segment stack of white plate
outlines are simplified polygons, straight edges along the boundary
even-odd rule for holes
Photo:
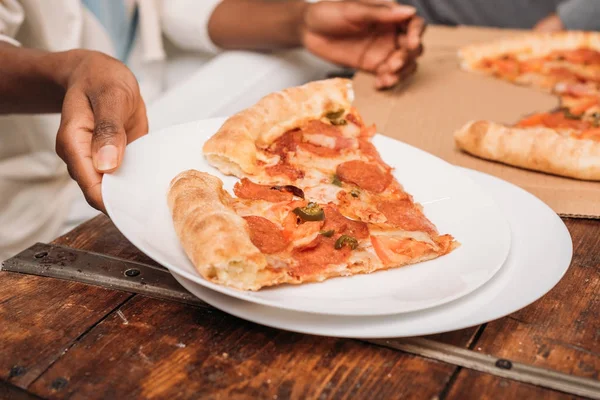
[[[306,333],[341,337],[374,338],[412,336],[445,332],[476,325],[507,315],[529,304],[544,295],[561,279],[570,264],[572,253],[571,237],[561,219],[547,206],[529,193],[509,183],[482,173],[455,167],[423,151],[378,134],[373,140],[384,160],[395,169],[396,178],[424,209],[426,215],[442,233],[451,233],[462,245],[449,255],[420,264],[364,275],[332,279],[319,283],[263,289],[257,292],[243,292],[213,284],[200,277],[186,256],[175,233],[166,200],[170,180],[181,171],[192,168],[219,176],[230,190],[237,179],[224,176],[207,164],[202,155],[202,144],[223,124],[223,119],[212,119],[172,127],[144,137],[128,147],[123,165],[117,172],[103,179],[103,196],[108,213],[117,227],[138,248],[168,269],[183,286],[196,296],[217,308],[241,318],[277,328]]]

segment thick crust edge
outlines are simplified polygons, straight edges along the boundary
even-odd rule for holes
[[[535,128],[514,128],[486,121],[471,121],[454,133],[455,144],[463,150],[478,157],[536,171],[584,180],[600,181],[600,143],[589,140],[581,140],[560,135],[552,129],[543,127]]]
[[[287,131],[297,127],[307,120],[321,118],[325,113],[350,108],[354,97],[351,81],[347,79],[336,78],[313,82],[297,87],[287,89],[267,95],[254,105],[230,117],[222,126],[217,133],[206,142],[203,148],[203,152],[209,163],[225,174],[241,177],[245,175],[254,175],[257,171],[257,154],[256,147],[265,148]]]
[[[600,33],[594,32],[572,31],[565,32],[543,33],[531,33],[499,40],[494,42],[470,45],[459,49],[458,54],[463,69],[471,71],[476,70],[476,66],[482,59],[492,57],[499,56],[511,52],[525,52],[533,56],[542,56],[552,51],[562,49],[575,49],[581,47],[586,47],[600,51]]]
[[[251,243],[245,220],[236,214],[228,205],[229,195],[223,190],[221,180],[209,174],[193,170],[189,170],[181,173],[172,180],[168,194],[168,203],[172,216],[176,233],[188,257],[202,277],[216,283],[243,290],[256,290],[264,285],[264,281],[270,278],[265,269],[267,265],[265,256]]]

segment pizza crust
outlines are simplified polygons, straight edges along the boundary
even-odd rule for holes
[[[209,163],[225,174],[240,177],[257,174],[258,170],[257,148],[266,148],[287,131],[297,127],[309,120],[322,118],[324,114],[341,109],[349,110],[353,99],[353,93],[351,81],[347,79],[336,78],[327,80],[313,82],[267,95],[253,106],[238,113],[228,119],[214,136],[207,141],[202,149]]]
[[[599,181],[600,175],[600,143],[590,140],[583,140],[561,135],[552,129],[543,127],[521,128],[514,128],[486,121],[471,121],[454,134],[456,145],[463,150],[478,157],[519,167],[577,179]]]
[[[193,170],[189,170],[181,173],[172,180],[168,194],[168,204],[172,214],[175,230],[186,253],[201,276],[210,281],[220,284],[244,290],[256,290],[262,286],[264,281],[274,279],[266,269],[267,263],[265,256],[251,243],[245,220],[236,214],[228,204],[230,196],[222,187],[221,180],[208,174]]]
[[[462,68],[469,71],[478,71],[477,66],[482,59],[487,58],[494,58],[509,53],[513,53],[517,56],[526,54],[527,58],[541,57],[555,50],[566,49],[575,49],[584,47],[600,51],[600,33],[594,32],[570,31],[565,32],[543,33],[532,33],[505,39],[490,43],[477,44],[466,46],[460,49],[458,53]]]

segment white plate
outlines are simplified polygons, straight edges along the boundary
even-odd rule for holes
[[[132,243],[149,256],[179,275],[224,294],[256,303],[296,311],[335,315],[382,315],[423,309],[445,303],[465,295],[483,284],[495,274],[506,258],[510,247],[510,230],[504,215],[494,201],[466,176],[449,164],[422,151],[392,139],[379,135],[374,138],[374,143],[380,151],[383,159],[396,169],[395,176],[416,199],[424,205],[426,214],[437,226],[441,232],[453,234],[463,245],[450,254],[435,260],[411,266],[365,275],[333,279],[320,283],[293,286],[287,285],[254,292],[244,292],[214,284],[200,277],[186,256],[175,233],[166,199],[169,181],[181,171],[192,168],[209,172],[222,178],[227,189],[231,190],[237,178],[223,176],[206,162],[201,152],[203,142],[220,127],[224,119],[212,119],[173,127],[144,137],[129,146],[123,164],[115,174],[105,176],[103,183],[103,197],[108,213],[118,228]]]
[[[272,327],[303,333],[339,337],[372,338],[406,337],[433,334],[461,329],[490,321],[504,316],[523,308],[541,297],[558,283],[570,265],[572,254],[572,242],[567,228],[554,212],[534,196],[509,183],[482,173],[469,170],[469,175],[492,195],[507,214],[512,230],[512,246],[507,260],[499,272],[487,283],[472,293],[452,302],[433,308],[416,312],[385,316],[369,317],[355,317],[321,316],[312,314],[286,311],[250,303],[214,292],[174,274],[175,278],[192,293],[217,308],[241,318]]]

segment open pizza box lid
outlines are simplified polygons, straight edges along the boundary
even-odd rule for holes
[[[510,124],[530,113],[550,110],[558,105],[558,98],[533,88],[521,87],[492,78],[460,70],[457,57],[457,49],[467,44],[490,41],[504,37],[518,35],[520,31],[469,27],[452,27],[430,26],[425,35],[425,55],[420,59],[418,72],[409,81],[392,91],[378,92],[373,89],[373,78],[366,74],[357,74],[354,83],[357,98],[355,104],[367,123],[376,123],[379,132],[429,152],[453,164],[481,171],[493,175],[522,187],[544,201],[559,214],[566,216],[600,218],[600,182],[587,182],[529,171],[475,158],[462,152],[454,146],[453,132],[470,120],[481,119]]]

